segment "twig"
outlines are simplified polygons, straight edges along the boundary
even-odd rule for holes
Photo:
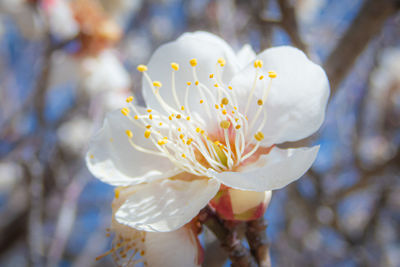
[[[270,257],[269,250],[269,246],[266,233],[267,224],[263,218],[261,218],[251,221],[247,223],[247,227],[246,236],[252,253],[256,259],[260,267],[271,267]]]
[[[241,240],[237,237],[237,233],[233,227],[233,229],[225,227],[222,221],[218,219],[212,210],[208,206],[200,212],[199,217],[199,221],[205,225],[214,233],[217,238],[221,242],[221,246],[228,252],[228,255],[232,263],[231,267],[256,267],[257,265],[256,261],[247,249],[242,245]]]

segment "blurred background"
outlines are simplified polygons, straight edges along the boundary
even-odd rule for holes
[[[331,83],[331,96],[324,125],[315,136],[287,146],[321,144],[321,149],[314,167],[301,179],[282,190],[274,192],[271,204],[266,214],[273,266],[400,266],[400,17],[398,0],[248,0],[150,0],[0,0],[0,266],[114,266],[110,256],[96,262],[94,258],[110,248],[111,238],[106,236],[106,228],[110,225],[113,188],[93,178],[87,170],[83,159],[90,137],[101,125],[105,112],[123,106],[125,97],[134,93],[141,104],[140,77],[134,68],[139,64],[146,63],[154,50],[161,44],[174,39],[184,32],[202,30],[213,32],[225,39],[236,51],[248,42],[258,52],[272,46],[293,45],[303,50],[314,61],[324,66]],[[223,266],[215,259],[206,259],[206,266]]]

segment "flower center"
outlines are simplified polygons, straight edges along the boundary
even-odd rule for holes
[[[122,114],[128,117],[132,123],[143,129],[145,138],[150,139],[154,146],[154,150],[145,148],[133,142],[133,131],[125,130],[132,147],[142,152],[149,153],[168,158],[179,168],[196,175],[205,176],[209,167],[220,172],[235,169],[248,159],[257,153],[262,153],[267,150],[259,148],[264,136],[261,131],[266,121],[266,113],[263,107],[269,93],[273,79],[277,74],[273,71],[269,71],[267,80],[259,73],[264,63],[260,60],[254,60],[255,75],[251,90],[242,104],[234,88],[222,82],[221,75],[226,62],[220,57],[216,63],[215,73],[208,75],[214,85],[211,88],[199,79],[196,71],[197,59],[193,58],[189,62],[192,72],[193,80],[186,83],[184,99],[179,99],[176,88],[182,84],[176,84],[175,73],[180,70],[178,63],[171,63],[171,89],[174,103],[167,103],[161,96],[159,92],[162,87],[161,82],[152,80],[147,71],[147,66],[139,65],[137,69],[142,72],[154,96],[163,110],[157,110],[147,109],[145,114],[141,114],[132,103],[134,97],[128,97],[126,101],[129,106],[121,110]],[[195,115],[189,102],[191,90],[198,90],[199,96],[197,100],[204,112],[206,119]],[[262,97],[257,100],[254,96],[257,83],[262,83]],[[250,106],[256,106],[256,111],[251,113],[251,119],[249,110]],[[217,127],[210,127],[214,121],[218,122]]]

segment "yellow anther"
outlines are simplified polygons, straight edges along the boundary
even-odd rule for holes
[[[221,121],[220,124],[221,128],[226,129],[228,129],[229,128],[231,123],[229,121],[225,120]]]
[[[225,106],[221,103],[220,106],[222,108]]]
[[[221,100],[221,104],[226,105],[230,102],[229,101],[226,97]]]
[[[225,59],[221,58],[218,59],[218,63],[219,63],[222,68],[226,63]]]
[[[152,120],[153,118],[152,114],[149,114],[149,119]]]
[[[261,99],[260,98],[257,102],[257,103],[259,106],[263,105],[263,100]]]
[[[160,121],[159,126],[162,126],[164,124],[161,122]]]
[[[264,134],[261,132],[257,132],[254,136],[254,138],[258,141],[262,141],[264,138]]]
[[[152,112],[152,109],[147,109],[147,112],[150,113]]]
[[[269,71],[268,74],[269,77],[272,78],[276,78],[277,77],[277,73],[274,71]]]
[[[214,83],[214,87],[218,87],[220,86],[216,83],[215,85]]]
[[[90,156],[90,159],[93,159],[94,157],[94,155],[92,153]]]
[[[171,62],[171,67],[176,71],[180,70],[179,69],[179,64],[178,64],[174,62],[172,64]]]
[[[241,128],[241,125],[236,125],[235,127],[237,130]]]
[[[228,86],[229,89],[232,90],[232,86]]]
[[[263,61],[261,60],[255,60],[254,63],[254,67],[257,68],[262,68],[263,66]]]
[[[237,107],[232,107],[236,110],[237,110]]]
[[[200,133],[203,134],[206,132],[203,130],[201,130]]]
[[[213,78],[214,76],[214,74],[210,74],[209,77],[209,78]]]
[[[181,128],[176,129],[180,132],[181,132]]]
[[[215,141],[214,143],[215,145],[219,145],[221,143],[219,141]]]
[[[153,84],[154,87],[160,88],[162,85],[162,83],[158,81],[154,81]]]
[[[151,131],[150,130],[146,130],[144,133],[145,138],[149,138],[151,134]]]
[[[164,139],[160,139],[159,141],[158,139],[158,145],[160,145],[161,146],[166,144],[167,142],[168,141]]]
[[[180,119],[181,117],[180,113],[179,115],[178,113],[176,116],[177,119]]]
[[[197,134],[198,133],[202,130],[198,127],[196,129]]]
[[[163,139],[166,140],[169,138],[165,136]]]
[[[186,143],[188,145],[190,145],[193,140],[190,138],[189,138]]]
[[[235,118],[235,122],[236,122],[240,119],[237,118]]]
[[[222,110],[223,115],[226,115],[227,113],[228,112],[224,109],[225,110]]]
[[[144,72],[148,70],[147,66],[145,65],[141,65],[143,64],[137,66],[137,70],[140,72]]]
[[[191,82],[188,81],[187,84],[189,87],[191,84]]]
[[[201,104],[205,101],[202,100],[200,100],[200,104]]]
[[[215,104],[215,108],[218,109],[219,109],[219,105],[217,104]]]
[[[125,132],[128,137],[131,138],[133,137],[133,135],[132,131],[128,130],[125,131]]]
[[[114,189],[115,197],[117,200],[119,198],[120,194],[120,188],[118,187]]]
[[[130,110],[127,108],[122,108],[121,111],[122,114],[126,116],[130,113]]]
[[[191,66],[193,67],[197,65],[197,60],[198,59],[194,58],[189,61]]]
[[[175,114],[173,113],[170,115],[173,117],[175,117]]]
[[[195,81],[195,85],[199,85],[199,81]]]
[[[126,98],[126,102],[128,103],[132,102],[134,98],[132,97],[134,96],[130,96]]]
[[[138,114],[137,116],[136,114],[134,117],[135,120],[138,120],[139,118]]]
[[[185,156],[184,152],[181,156],[184,158],[186,158],[186,154]]]
[[[206,136],[206,139],[210,141],[211,141],[211,138],[208,136]]]
[[[259,78],[259,80],[262,80],[264,77],[262,74]]]
[[[186,109],[185,108],[184,106],[181,106],[181,109],[182,111]]]
[[[235,111],[233,110],[230,112],[233,114],[235,114]]]
[[[189,116],[185,119],[188,121],[192,118]]]
[[[153,126],[150,125],[147,125],[146,128],[149,129]]]
[[[170,116],[168,117],[170,121],[172,120],[172,116]]]
[[[185,138],[184,137],[184,134],[180,134],[179,137],[181,139]]]

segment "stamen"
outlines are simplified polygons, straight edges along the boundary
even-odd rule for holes
[[[134,96],[130,96],[126,98],[126,102],[128,103],[132,102],[134,98],[132,97]]]
[[[149,138],[151,134],[151,131],[150,130],[146,130],[144,133],[145,138]]]
[[[198,59],[194,58],[189,61],[191,66],[194,67],[197,65],[197,60]]]
[[[129,138],[133,138],[133,134],[132,131],[128,130],[125,131],[125,132]]]
[[[122,107],[121,112],[124,116],[127,116],[130,112],[131,111],[127,108],[123,108]]]
[[[137,66],[137,70],[140,72],[144,72],[148,70],[147,66],[145,65],[141,65],[143,64]]]
[[[171,62],[171,67],[176,71],[180,70],[179,69],[179,64],[178,64],[174,62],[172,64]]]

